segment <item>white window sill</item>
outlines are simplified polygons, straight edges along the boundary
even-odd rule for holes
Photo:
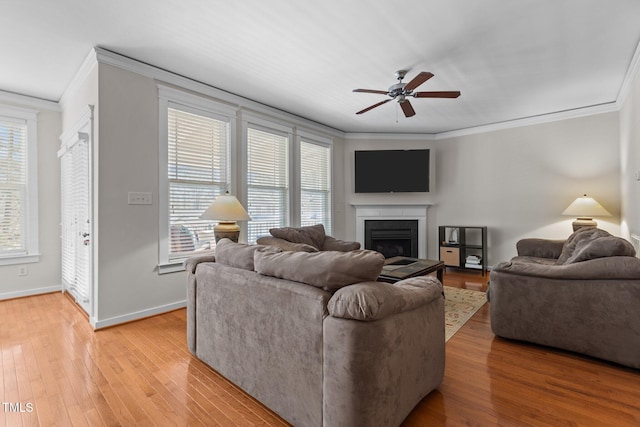
[[[181,259],[180,261],[176,261],[160,264],[158,266],[158,274],[165,274],[183,271],[185,271],[184,267],[183,262]]]
[[[40,254],[31,254],[27,255],[23,254],[15,255],[0,256],[0,266],[6,265],[10,265],[32,263],[36,263],[40,261]]]

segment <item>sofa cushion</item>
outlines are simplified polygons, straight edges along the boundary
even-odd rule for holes
[[[355,283],[370,281],[375,281],[380,274],[384,263],[384,256],[377,252],[369,250],[360,250],[347,252],[327,251],[310,253],[304,252],[285,252],[275,253],[262,250],[257,250],[254,254],[254,265],[257,272],[264,275],[300,282],[330,291],[334,291],[342,287]]]
[[[605,237],[612,236],[607,231],[593,227],[583,227],[571,234],[564,244],[560,255],[557,261],[557,264],[565,264],[567,261],[573,254],[577,245],[581,242],[586,240],[589,241],[599,237]]]
[[[262,236],[257,239],[256,243],[263,245],[273,246],[281,249],[284,251],[295,251],[312,252],[316,252],[319,250],[313,246],[303,243],[296,243],[292,242],[279,238],[271,236]]]
[[[337,251],[344,251],[342,252],[357,250],[361,248],[361,244],[359,242],[339,240],[331,236],[326,236],[323,245],[322,250]]]
[[[270,234],[275,237],[295,243],[303,243],[314,247],[319,250],[322,248],[326,236],[324,226],[320,223],[315,225],[296,228],[292,227],[273,228],[269,230]]]
[[[414,309],[442,296],[442,284],[433,276],[420,276],[403,280],[393,284],[381,282],[370,282],[354,284],[340,289],[333,295],[328,304],[329,314],[333,317],[366,321],[378,320],[394,314]]]
[[[629,242],[621,238],[613,236],[594,238],[593,240],[583,240],[577,244],[572,256],[564,264],[569,264],[588,260],[598,258],[613,256],[635,256],[635,250]]]
[[[254,270],[254,252],[259,249],[274,252],[281,252],[278,248],[259,245],[254,245],[238,243],[234,242],[227,238],[223,238],[216,244],[215,253],[215,261],[218,263],[229,266],[252,271]]]

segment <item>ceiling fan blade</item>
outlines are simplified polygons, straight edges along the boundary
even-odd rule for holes
[[[420,72],[418,75],[413,78],[410,82],[405,85],[404,89],[408,91],[412,90],[419,86],[434,76],[432,73],[428,72]]]
[[[459,97],[461,93],[458,91],[432,91],[430,92],[415,92],[410,95],[417,98],[455,98]]]
[[[366,112],[370,110],[388,102],[392,100],[394,98],[390,98],[385,100],[370,106],[356,113],[357,114],[361,114]]]
[[[400,105],[406,117],[411,117],[415,115],[415,111],[409,101],[410,100],[405,100],[400,102]]]
[[[366,93],[370,93],[387,95],[388,93],[388,91],[379,90],[363,89],[354,89],[353,92]]]

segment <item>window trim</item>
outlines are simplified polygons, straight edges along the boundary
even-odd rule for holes
[[[27,176],[26,195],[25,230],[26,235],[25,242],[25,253],[0,255],[0,266],[40,262],[38,218],[38,161],[37,110],[28,109],[6,105],[0,105],[0,116],[5,120],[23,123],[27,125],[27,140],[26,145],[27,158],[26,162]]]
[[[230,166],[231,175],[229,185],[231,192],[235,193],[235,186],[233,178],[233,165],[235,165],[236,153],[235,143],[236,139],[236,127],[237,113],[235,108],[203,97],[191,94],[166,86],[158,84],[159,112],[159,189],[158,206],[159,212],[158,257],[158,274],[161,274],[184,271],[183,259],[170,259],[169,255],[169,180],[167,172],[168,156],[168,109],[173,108],[227,122],[229,127],[228,144],[229,157],[227,161]]]
[[[295,167],[293,159],[296,154],[294,147],[295,133],[293,127],[278,123],[247,112],[243,112],[242,117],[242,160],[241,164],[242,182],[243,191],[239,198],[243,206],[248,207],[248,153],[249,147],[248,134],[249,127],[260,131],[283,135],[287,137],[288,163],[288,181],[287,185],[288,209],[286,215],[287,223],[283,226],[290,226],[294,223],[298,200],[294,190],[296,183]],[[246,238],[248,232],[248,223],[243,223],[240,227],[245,227],[243,231]]]
[[[262,115],[250,112],[242,111],[241,124],[241,138],[242,156],[241,160],[242,192],[239,197],[243,206],[248,206],[248,128],[254,128],[262,131],[286,134],[289,138],[289,163],[288,168],[289,177],[288,188],[289,204],[288,223],[284,226],[299,227],[301,222],[301,174],[300,143],[303,141],[328,147],[329,151],[331,172],[329,177],[330,181],[331,203],[330,212],[333,229],[335,224],[334,219],[335,206],[334,169],[334,140],[315,132],[289,125]],[[242,226],[247,227],[244,223]]]
[[[295,160],[296,180],[296,185],[295,189],[297,201],[295,207],[298,220],[298,226],[300,225],[302,212],[301,203],[302,184],[301,157],[301,143],[304,142],[317,145],[328,148],[329,152],[329,164],[330,168],[329,175],[330,207],[329,212],[331,223],[331,230],[325,230],[331,234],[334,227],[334,199],[335,195],[334,182],[334,145],[332,139],[324,137],[308,132],[301,130],[297,130],[295,139],[296,155]]]

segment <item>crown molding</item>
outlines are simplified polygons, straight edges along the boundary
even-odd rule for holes
[[[437,134],[403,133],[366,133],[354,132],[352,133],[345,133],[344,139],[349,140],[383,140],[406,141],[432,141],[437,139]]]
[[[616,102],[612,102],[591,106],[578,108],[574,109],[528,117],[501,122],[462,129],[435,134],[435,139],[438,140],[489,132],[548,123],[553,122],[600,114],[619,111],[619,108]]]
[[[62,111],[61,106],[57,102],[15,93],[3,91],[0,90],[0,102],[32,108],[40,110],[48,110],[58,112]]]
[[[410,141],[432,141],[534,125],[606,113],[619,111],[631,89],[633,81],[640,73],[640,43],[638,43],[635,52],[615,101],[601,104],[495,123],[436,133],[373,133],[345,132],[258,102],[153,66],[99,47],[93,48],[85,60],[69,86],[58,103],[41,100],[52,109],[60,111],[60,104],[64,106],[65,97],[81,83],[97,63],[109,65],[154,79],[160,82],[192,91],[237,106],[240,111],[256,112],[260,114],[314,131],[323,133],[332,137],[338,137],[350,140],[381,140],[388,139]],[[22,98],[29,98],[22,95],[13,95]],[[4,94],[0,91],[0,101]]]
[[[592,106],[528,117],[456,130],[437,133],[413,134],[366,133],[345,133],[345,140],[381,140],[390,139],[402,141],[433,141],[489,132],[534,125],[576,118],[593,115],[619,111],[619,106],[617,102],[611,102]]]
[[[616,103],[620,109],[632,89],[632,85],[635,78],[640,75],[640,41],[637,46],[632,59],[630,63],[616,100]]]
[[[112,66],[154,79],[159,83],[163,83],[191,91],[238,107],[238,110],[246,110],[256,112],[278,120],[287,122],[294,126],[299,126],[305,129],[336,137],[344,137],[344,132],[303,117],[298,116],[229,92],[142,62],[105,49],[100,47],[94,47],[95,56],[98,63]]]
[[[68,98],[74,93],[80,85],[82,85],[94,68],[98,64],[96,50],[93,48],[85,58],[81,65],[62,95],[58,103],[64,108]]]

